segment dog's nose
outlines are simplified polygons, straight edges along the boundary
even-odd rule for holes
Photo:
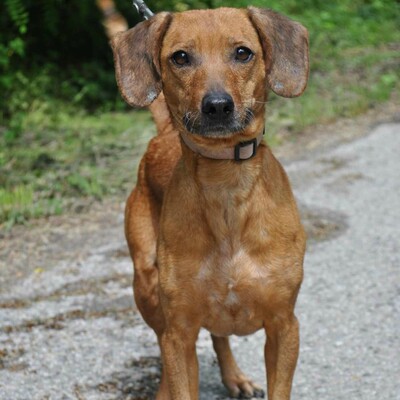
[[[208,118],[217,119],[224,119],[230,116],[234,110],[234,103],[232,97],[228,93],[224,92],[220,93],[214,92],[205,95],[202,101],[202,106],[201,110]]]

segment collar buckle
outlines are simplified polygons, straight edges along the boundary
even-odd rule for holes
[[[257,138],[255,138],[248,141],[243,142],[239,142],[234,148],[234,160],[238,162],[239,161],[247,160],[250,159],[256,155],[257,149]],[[247,148],[248,146],[252,146],[252,153],[248,156],[241,157],[241,151],[243,148]]]

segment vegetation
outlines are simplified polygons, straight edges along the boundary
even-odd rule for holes
[[[117,92],[114,77],[111,52],[101,24],[101,16],[94,1],[68,0],[47,1],[27,0],[4,0],[0,8],[0,226],[25,221],[29,218],[60,213],[68,209],[81,209],[88,202],[101,199],[105,196],[126,194],[134,178],[134,155],[144,131],[147,138],[153,130],[149,113],[141,111],[129,111]],[[301,22],[309,29],[311,49],[311,73],[309,86],[304,96],[290,101],[272,95],[268,110],[269,118],[268,132],[272,141],[276,133],[283,127],[296,134],[312,124],[330,122],[343,116],[350,117],[361,113],[381,102],[387,101],[400,87],[400,4],[395,0],[336,0],[329,2],[321,0],[253,0],[251,5],[273,8]],[[148,4],[154,11],[226,6],[243,7],[250,3],[239,0],[207,0],[203,1],[149,0]],[[129,21],[131,26],[140,20],[128,0],[116,0],[117,7]]]

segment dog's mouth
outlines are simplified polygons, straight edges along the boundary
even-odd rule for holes
[[[208,137],[226,137],[236,133],[244,131],[254,118],[254,113],[250,108],[246,108],[243,113],[234,112],[229,115],[222,118],[216,118],[210,119],[198,112],[186,112],[183,118],[183,123],[187,131],[191,133]]]

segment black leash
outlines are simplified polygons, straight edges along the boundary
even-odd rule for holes
[[[133,0],[133,4],[137,11],[141,17],[147,20],[151,18],[154,14],[148,7],[143,0]]]

